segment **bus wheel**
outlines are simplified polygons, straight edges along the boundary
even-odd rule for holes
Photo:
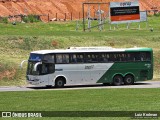
[[[113,85],[118,86],[122,84],[123,78],[121,75],[116,75],[115,77],[114,75],[113,81]]]
[[[65,85],[64,80],[65,79],[59,78],[58,78],[55,83],[55,87],[60,88],[64,87],[64,83]]]
[[[126,75],[124,79],[124,84],[126,85],[130,85],[134,84],[134,77],[131,75]]]

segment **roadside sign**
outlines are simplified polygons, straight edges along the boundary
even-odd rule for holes
[[[110,20],[111,24],[124,23],[136,22],[140,22],[140,16],[139,5],[138,1],[133,1],[135,2],[110,2]]]

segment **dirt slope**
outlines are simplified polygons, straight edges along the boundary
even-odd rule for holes
[[[64,18],[64,16],[65,12],[67,16],[70,17],[72,12],[73,19],[79,17],[79,13],[81,17],[82,15],[82,2],[86,1],[88,0],[0,0],[0,16],[4,16],[22,14],[35,14],[44,15],[44,14],[48,15],[48,14],[50,15],[50,19],[53,18],[55,18],[57,12],[57,16],[60,18]],[[160,0],[139,0],[141,10],[146,10],[159,9],[160,11]],[[116,1],[125,1],[123,0],[96,0],[99,1],[105,2]],[[107,9],[108,6],[105,6],[103,7]],[[97,1],[95,0],[89,0],[92,1]],[[85,11],[87,8],[86,6]]]

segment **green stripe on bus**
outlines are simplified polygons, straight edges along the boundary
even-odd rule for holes
[[[148,62],[129,62],[125,63],[115,62],[103,75],[97,82],[98,83],[112,83],[112,80],[115,75],[119,74],[123,76],[124,77],[126,76],[124,75],[131,74],[135,77],[135,81],[141,81],[146,80],[144,79],[151,80],[153,77],[153,69],[152,65],[151,68],[147,68],[147,66],[146,65],[150,63]],[[146,77],[147,75],[147,79]]]

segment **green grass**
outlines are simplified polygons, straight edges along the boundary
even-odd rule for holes
[[[15,111],[47,111],[55,111],[59,110],[64,111],[124,111],[128,110],[133,111],[159,111],[160,105],[160,95],[157,94],[160,92],[160,89],[107,89],[93,89],[91,90],[70,90],[64,91],[66,90],[56,91],[39,91],[17,92],[1,92],[0,95],[1,99],[0,100],[0,111],[8,111],[6,110]]]
[[[146,29],[146,23],[141,23],[141,29],[137,31],[138,23],[132,23],[130,26],[130,30],[126,29],[126,24],[118,25],[118,29],[114,29],[114,25],[112,25],[112,30],[109,30],[110,26],[106,23],[104,27],[105,29],[100,32],[96,27],[90,33],[89,31],[83,32],[82,29],[82,21],[79,22],[80,26],[78,31],[75,31],[76,27],[76,21],[70,22],[64,22],[42,23],[41,22],[35,23],[29,23],[23,24],[18,22],[17,25],[8,24],[4,24],[0,23],[0,74],[4,74],[5,71],[11,71],[15,70],[16,71],[14,76],[8,79],[7,76],[3,77],[3,80],[0,80],[0,86],[9,85],[25,85],[25,74],[26,68],[22,69],[19,68],[20,62],[24,60],[28,59],[30,52],[36,50],[48,49],[52,49],[67,48],[73,46],[107,46],[114,45],[113,47],[119,48],[119,47],[123,48],[134,47],[134,46],[141,47],[149,47],[153,48],[154,52],[154,78],[159,80],[160,76],[160,50],[159,46],[160,40],[160,17],[149,17],[148,25],[148,29]],[[153,28],[155,30],[152,32],[150,32],[149,28]],[[53,41],[57,43],[57,45],[52,45]]]
[[[1,92],[0,95],[0,111],[159,111],[160,105],[160,94],[159,96],[160,89],[93,89],[91,90],[70,90],[64,91],[66,90],[56,91],[39,91],[17,92]],[[80,119],[82,118],[77,118]]]

